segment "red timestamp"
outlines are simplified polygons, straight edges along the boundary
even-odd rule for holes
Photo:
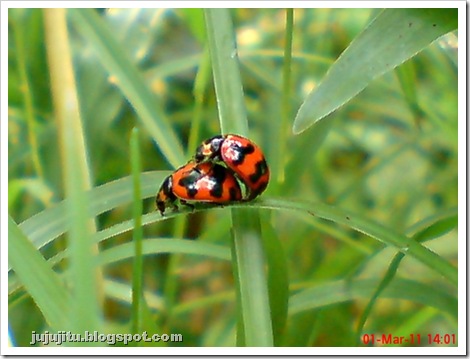
[[[406,336],[399,336],[391,334],[362,334],[362,343],[365,345],[406,345],[410,346],[417,345],[415,346],[424,345],[457,345],[457,339],[456,334],[451,333],[441,334],[429,334],[410,334]]]

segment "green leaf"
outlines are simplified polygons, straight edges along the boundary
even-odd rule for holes
[[[69,9],[75,27],[90,43],[101,60],[103,65],[111,75],[116,78],[116,84],[127,98],[134,108],[148,131],[153,137],[157,145],[170,164],[176,168],[186,161],[181,143],[160,107],[156,105],[155,97],[146,86],[142,75],[134,65],[128,53],[123,50],[123,44],[119,44],[110,30],[94,9]]]
[[[311,92],[298,111],[293,127],[293,132],[297,134],[305,130],[344,104],[360,92],[374,79],[399,65],[415,55],[439,37],[457,28],[457,9],[386,9],[375,18],[370,24],[350,45],[332,66],[319,86]]]
[[[149,238],[142,242],[142,255],[152,255],[164,253],[178,253],[204,256],[224,260],[230,260],[230,251],[227,247],[201,242],[197,242],[192,240],[156,238]],[[113,264],[123,260],[133,258],[134,254],[134,243],[126,243],[103,251],[99,255],[100,263],[104,265],[109,264]]]
[[[322,307],[333,304],[337,304],[356,299],[369,299],[377,287],[378,281],[374,279],[365,279],[361,280],[331,282],[304,290],[292,296],[290,300],[289,310],[289,314],[295,314],[304,311]],[[445,311],[456,317],[458,312],[458,303],[456,298],[442,291],[442,288],[427,285],[416,281],[401,279],[395,279],[382,293],[382,298],[404,299],[419,303]]]
[[[257,205],[267,208],[277,209],[281,208],[295,210],[302,210],[313,216],[329,220],[346,226],[386,244],[394,247],[404,253],[413,257],[433,270],[439,273],[456,286],[458,282],[457,268],[435,253],[414,240],[410,240],[408,237],[359,214],[355,213],[322,203],[316,203],[304,201],[290,201],[282,199],[272,199],[264,200],[257,200]]]
[[[252,202],[235,204],[231,207],[245,207],[266,208],[278,210],[299,210],[316,217],[323,218],[356,230],[397,249],[417,259],[431,269],[441,274],[453,283],[457,285],[457,269],[445,260],[416,241],[410,241],[408,237],[388,227],[356,214],[326,204],[307,201],[300,201],[273,199],[258,199]],[[53,239],[67,230],[66,216],[63,211],[65,200],[58,207],[46,210],[24,222],[24,227],[19,226],[26,235],[37,234],[35,246],[39,243],[49,243]],[[130,202],[132,197],[132,188],[129,176],[96,188],[89,192],[92,210],[90,210],[89,215],[96,215],[119,205]],[[155,180],[157,173],[142,173],[142,194],[144,198],[155,195]],[[108,238],[112,235],[125,232],[133,228],[132,221],[127,221],[98,233],[96,237],[102,240]],[[188,211],[182,210],[178,213],[170,213],[163,219],[155,213],[151,213],[144,216],[144,223],[149,224],[156,221],[168,219],[178,215],[184,215]],[[193,210],[197,212],[209,206],[204,206]],[[159,172],[161,179],[165,176]],[[49,221],[54,222],[52,226]],[[224,210],[216,207],[217,210]]]
[[[413,235],[413,239],[418,242],[423,242],[435,238],[439,237],[458,227],[458,214],[456,210],[452,210],[447,213],[438,215],[439,216],[433,216],[422,221],[413,227],[417,227]]]
[[[248,126],[243,93],[243,89],[239,67],[238,58],[238,52],[236,44],[235,35],[229,10],[227,9],[205,9],[204,15],[205,15],[207,31],[207,39],[211,57],[213,74],[217,100],[220,124],[222,133],[235,133],[243,135],[247,135],[248,131]]]
[[[65,288],[58,275],[52,270],[47,262],[19,228],[15,222],[9,216],[8,229],[8,261],[14,271],[42,313],[47,323],[56,331],[61,330],[68,327],[68,319],[67,315],[71,301],[71,297]]]
[[[266,259],[268,267],[267,277],[268,281],[269,299],[271,313],[274,342],[275,346],[280,346],[285,329],[287,318],[289,294],[289,283],[287,257],[284,249],[277,235],[275,230],[271,225],[268,213],[264,213],[261,217],[262,221],[262,237],[264,250],[266,254]]]
[[[96,256],[98,252],[98,247],[91,238],[96,229],[94,218],[87,217],[88,199],[84,194],[91,186],[91,175],[86,154],[85,135],[80,117],[78,97],[70,48],[65,9],[44,9],[46,42],[48,53],[49,66],[51,70],[51,86],[53,94],[55,116],[58,123],[58,132],[61,148],[62,174],[66,197],[68,201],[65,209],[68,215],[69,231],[67,237],[67,246],[69,250],[70,266],[70,281],[73,285],[72,296],[72,305],[69,311],[65,315],[69,317],[69,325],[66,327],[74,333],[82,334],[86,331],[100,330],[100,326],[102,318],[101,305],[103,299],[99,290],[103,284],[100,270],[96,265]],[[87,343],[83,345],[95,345],[92,343]]]
[[[255,210],[241,209],[232,209],[232,251],[234,274],[236,282],[238,303],[237,344],[249,346],[273,346],[272,326],[270,313],[268,289],[265,271],[265,258],[261,242],[261,231],[259,214]],[[235,32],[228,9],[204,9],[207,30],[208,46],[210,51],[219,115],[220,126],[222,133],[236,133],[247,136],[248,128],[242,83],[239,66]]]
[[[134,198],[133,205],[133,216],[134,220],[133,237],[134,248],[132,290],[132,334],[142,333],[143,329],[143,317],[146,306],[143,294],[143,263],[142,246],[143,236],[142,219],[143,205],[141,199],[141,188],[140,175],[142,166],[139,145],[139,132],[137,128],[133,128],[130,139],[131,159],[131,165],[133,181],[133,194]]]
[[[66,211],[67,201],[66,199],[52,208],[45,210],[26,220],[19,225],[21,229],[30,239],[37,248],[41,248],[62,234],[69,230],[68,221],[68,215]],[[131,202],[133,189],[132,184],[132,178],[128,176],[92,189],[87,194],[89,206],[88,215],[92,217],[112,209]],[[142,194],[143,198],[149,197],[156,194],[158,189],[158,185],[168,173],[167,171],[154,171],[141,174]]]
[[[269,300],[266,274],[264,269],[265,265],[265,256],[260,236],[260,224],[258,215],[253,216],[254,209],[239,209],[232,211],[233,229],[233,236],[232,257],[237,260],[236,264],[237,268],[236,274],[239,287],[241,308],[244,326],[244,346],[273,346],[273,339]]]

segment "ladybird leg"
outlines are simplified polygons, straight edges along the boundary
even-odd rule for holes
[[[182,199],[180,199],[181,204],[182,204],[190,208],[191,208],[192,211],[194,211],[195,207],[193,204],[189,203],[186,201]]]

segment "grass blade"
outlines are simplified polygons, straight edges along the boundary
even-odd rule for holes
[[[375,18],[372,22],[350,45],[331,68],[321,83],[307,98],[298,111],[293,127],[294,133],[299,134],[344,104],[361,91],[375,78],[394,68],[415,55],[439,37],[457,28],[457,9],[440,9],[386,9]]]
[[[131,166],[132,170],[134,194],[133,209],[134,225],[133,234],[134,252],[133,275],[132,298],[132,334],[142,333],[142,325],[143,321],[141,308],[144,302],[142,281],[143,283],[143,268],[142,245],[143,230],[142,227],[142,215],[143,207],[141,199],[141,186],[140,182],[141,164],[138,135],[139,135],[137,128],[134,128],[131,134],[130,144],[131,154]]]
[[[254,210],[249,210],[236,210],[232,211],[233,228],[237,228],[233,234],[233,248],[232,257],[237,260],[237,270],[241,303],[241,308],[244,326],[244,346],[273,346],[273,341],[269,297],[267,294],[267,277],[264,269],[265,263],[264,253],[262,243],[259,234],[261,232],[259,222],[259,217],[252,214]]]
[[[142,75],[138,71],[125,51],[122,51],[122,45],[118,44],[110,31],[94,9],[71,9],[70,13],[75,26],[90,43],[100,58],[103,65],[111,75],[115,77],[117,85],[133,106],[146,128],[153,137],[157,145],[170,164],[174,167],[178,167],[185,162],[185,158],[181,143],[168,121],[159,107],[155,105],[155,99],[144,83]]]
[[[256,211],[233,209],[232,214],[232,255],[235,262],[234,269],[239,307],[238,316],[238,329],[237,340],[239,345],[254,346],[273,346],[273,340],[268,291],[266,276],[264,270],[265,260],[261,242],[259,215]],[[211,58],[219,113],[219,117],[222,133],[237,133],[246,136],[248,128],[243,90],[239,67],[235,35],[230,14],[228,9],[205,9],[205,14],[208,42]]]
[[[99,275],[99,269],[96,264],[97,252],[97,247],[92,238],[94,223],[87,215],[88,203],[84,194],[86,189],[90,187],[87,161],[84,157],[87,152],[85,148],[71,56],[68,39],[66,20],[66,14],[64,9],[45,9],[45,18],[49,65],[51,69],[51,82],[56,115],[59,126],[59,134],[63,153],[62,162],[65,192],[68,199],[66,209],[68,216],[70,231],[68,235],[68,245],[70,252],[71,281],[74,289],[72,310],[68,312],[70,323],[70,331],[83,334],[87,330],[91,332],[98,330],[101,320],[100,299],[99,291],[102,287],[102,281]]]
[[[42,313],[47,323],[56,331],[67,328],[68,322],[68,317],[63,313],[68,313],[70,308],[71,298],[64,285],[57,274],[52,270],[47,262],[22,232],[14,221],[9,216],[8,229],[8,259],[9,263],[24,286]]]
[[[329,220],[346,226],[386,244],[392,246],[405,253],[413,257],[431,269],[439,273],[453,284],[457,286],[458,280],[457,268],[435,253],[414,240],[411,240],[406,236],[397,232],[392,229],[375,222],[358,214],[354,214],[348,211],[321,203],[317,203],[296,201],[289,201],[277,199],[271,199],[269,200],[258,200],[256,204],[266,208],[277,209],[281,208],[293,210],[301,210],[306,212],[313,216]]]
[[[235,40],[235,35],[230,14],[228,9],[205,9],[204,13],[206,21],[208,43],[211,57],[213,75],[218,107],[219,117],[222,133],[234,133],[245,135],[248,133],[248,126],[244,102],[243,89],[239,68],[237,47]]]
[[[285,251],[274,228],[270,225],[270,219],[267,212],[261,216],[262,222],[263,245],[266,255],[268,270],[267,275],[270,307],[271,313],[273,332],[274,346],[281,346],[287,320],[289,293],[289,283],[287,259]]]
[[[68,201],[67,199],[57,204],[54,207],[41,212],[19,224],[20,228],[30,239],[37,248],[41,248],[62,234],[69,230],[69,216],[66,211]],[[92,217],[119,206],[127,204],[131,202],[133,198],[132,176],[128,176],[105,184],[94,188],[85,194],[88,205],[89,203],[88,215]],[[168,173],[167,171],[156,171],[141,174],[142,198],[146,198],[155,195],[158,185]]]
[[[292,296],[289,305],[289,314],[295,314],[305,310],[309,310],[356,299],[365,299],[370,298],[377,286],[377,280],[366,279],[348,281],[344,280],[333,282],[307,289]],[[403,279],[396,279],[383,291],[383,298],[405,299],[416,302],[443,310],[451,314],[452,316],[457,317],[458,310],[457,299],[445,293],[438,288],[415,281]]]

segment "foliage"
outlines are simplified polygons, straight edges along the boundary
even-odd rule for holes
[[[457,89],[456,32],[456,10],[447,10],[446,16],[436,16],[431,10],[401,9],[400,19],[411,17],[420,25],[402,39],[382,28],[396,12],[361,9],[294,9],[293,27],[289,26],[289,12],[277,9],[235,9],[218,13],[196,9],[67,9],[63,28],[43,9],[10,9],[9,14],[9,268],[9,323],[13,339],[18,346],[28,346],[32,332],[94,329],[106,333],[146,331],[183,334],[184,342],[152,343],[167,346],[222,346],[247,345],[306,346],[360,346],[363,333],[457,333]],[[264,150],[273,175],[267,191],[256,201],[224,207],[198,206],[193,212],[184,208],[163,218],[155,211],[154,197],[163,178],[190,158],[198,142],[222,131],[244,132]],[[73,93],[78,102],[77,109],[64,109],[65,121],[60,123],[57,102]],[[70,62],[50,35],[54,31],[65,35],[67,28]],[[143,240],[135,247],[131,239],[135,223],[143,222]],[[379,56],[386,56],[389,62],[373,68]],[[75,309],[90,309],[87,315],[75,316]],[[232,35],[231,20],[238,50],[233,52]],[[76,81],[58,81],[60,72]],[[65,139],[75,133],[76,146]],[[401,47],[401,53],[380,44]],[[132,287],[144,295],[130,296]],[[64,124],[79,126],[64,132]]]

